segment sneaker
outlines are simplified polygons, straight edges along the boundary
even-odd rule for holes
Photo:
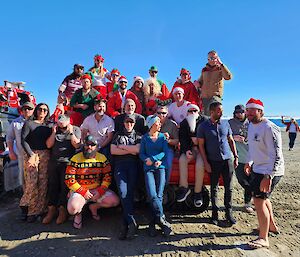
[[[213,223],[211,224],[218,225],[218,211],[217,210],[213,210],[212,213],[211,221]]]
[[[227,221],[228,221],[230,225],[233,225],[237,223],[236,219],[233,217],[232,212],[231,210],[226,210],[225,216]]]
[[[131,222],[128,226],[127,236],[127,240],[128,238],[129,240],[134,239],[137,234],[137,229],[138,229],[136,224],[132,223]]]
[[[248,214],[253,214],[255,211],[252,207],[251,205],[245,204],[244,208],[245,212],[250,213]]]
[[[194,193],[194,206],[198,208],[200,208],[203,204],[203,199],[202,192],[198,192],[200,193]]]
[[[177,202],[184,202],[189,194],[191,193],[191,190],[188,188],[183,187],[179,187],[178,191],[177,192]]]
[[[166,220],[165,216],[161,216],[163,217],[160,217],[158,224],[162,230],[164,236],[169,236],[172,232],[171,224]]]

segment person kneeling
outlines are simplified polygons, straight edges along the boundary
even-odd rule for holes
[[[82,226],[82,218],[81,211],[85,204],[90,201],[92,202],[89,206],[92,216],[95,220],[99,220],[100,218],[96,211],[100,208],[108,208],[117,206],[119,203],[119,198],[114,192],[108,189],[112,178],[111,171],[111,167],[107,159],[104,155],[97,152],[97,142],[92,135],[88,135],[84,141],[83,151],[73,156],[68,165],[66,171],[65,182],[69,189],[71,190],[67,208],[70,215],[75,215],[73,226],[79,230]]]

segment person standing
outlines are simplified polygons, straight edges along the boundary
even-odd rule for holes
[[[234,140],[232,136],[232,132],[228,121],[221,119],[223,112],[222,102],[214,102],[210,104],[210,118],[202,123],[198,126],[197,136],[199,144],[199,150],[203,160],[205,169],[210,174],[212,213],[212,223],[216,225],[218,224],[218,217],[217,194],[220,175],[222,175],[224,183],[224,200],[226,221],[231,225],[235,224],[236,221],[232,214],[232,184],[233,170],[230,168],[232,160],[232,153],[234,157],[234,168],[238,167],[238,156]]]
[[[287,126],[286,128],[286,132],[288,132],[289,138],[289,151],[292,151],[294,146],[295,141],[297,136],[297,132],[299,132],[300,130],[299,126],[297,122],[294,118],[291,118],[290,122],[286,122],[285,123],[284,118],[282,115],[281,119],[282,123]]]
[[[244,189],[244,207],[245,211],[249,213],[255,212],[251,206],[251,200],[252,196],[250,188],[250,177],[245,174],[244,170],[244,166],[246,162],[248,150],[247,135],[248,128],[249,122],[246,117],[245,106],[240,104],[241,105],[236,105],[233,114],[234,117],[228,121],[230,125],[232,131],[236,146],[239,158],[238,159],[238,166],[235,170],[236,176],[239,183]]]
[[[51,129],[48,124],[49,114],[49,108],[47,104],[43,103],[39,103],[35,108],[32,119],[25,121],[21,134],[21,143],[25,152],[24,157],[24,171],[25,189],[22,197],[20,201],[20,206],[27,210],[27,223],[35,222],[39,216],[43,214],[47,205],[47,199],[48,175],[47,168],[50,155],[50,152],[46,144],[46,141],[51,134]]]
[[[170,235],[172,231],[170,223],[166,219],[163,209],[163,193],[165,186],[165,171],[167,167],[166,153],[168,152],[168,143],[164,135],[158,131],[160,131],[161,125],[160,118],[155,115],[151,115],[146,118],[146,123],[150,131],[142,137],[139,155],[144,164],[145,183],[146,187],[147,194],[150,202],[151,212],[151,220],[149,226],[149,236],[156,236],[157,232],[155,226],[156,223],[161,227],[163,234],[166,236]]]
[[[284,174],[284,162],[282,150],[282,141],[280,128],[264,117],[264,104],[258,99],[250,98],[246,105],[247,117],[250,123],[248,130],[248,142],[249,146],[248,157],[248,161],[245,165],[245,173],[252,176],[251,181],[251,189],[253,197],[259,225],[259,237],[248,243],[251,248],[269,247],[268,233],[270,232],[279,233],[278,230],[273,213],[272,206],[269,198],[273,190]]]
[[[47,147],[51,150],[50,158],[48,166],[48,195],[49,201],[48,206],[48,210],[47,214],[42,221],[43,224],[49,224],[53,219],[56,215],[58,209],[58,216],[56,220],[56,224],[61,224],[65,222],[67,218],[67,209],[66,211],[68,189],[65,183],[65,173],[67,165],[71,158],[75,153],[76,149],[80,147],[81,132],[79,128],[70,124],[70,117],[61,113],[58,117],[57,125],[56,123],[52,128],[52,133],[46,142]]]
[[[204,114],[208,116],[210,115],[209,107],[211,103],[217,101],[222,102],[223,93],[224,85],[224,80],[230,80],[232,77],[232,75],[228,68],[222,62],[216,51],[212,50],[208,54],[208,62],[201,72],[200,78],[194,82],[195,86],[201,91],[201,97],[204,110]]]

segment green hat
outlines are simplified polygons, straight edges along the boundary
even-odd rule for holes
[[[150,71],[154,71],[158,72],[158,70],[156,66],[151,66],[149,70]]]

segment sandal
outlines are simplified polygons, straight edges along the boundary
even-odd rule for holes
[[[74,217],[73,223],[73,227],[77,229],[81,229],[82,227],[82,216],[80,212],[78,215],[77,213]],[[79,220],[76,220],[77,219]]]
[[[256,238],[258,239],[253,240],[248,243],[248,246],[252,249],[267,248],[269,248],[269,243],[265,242],[267,241],[261,238]]]
[[[93,208],[93,204],[90,204],[89,207],[89,209],[91,213],[93,219],[97,221],[101,220],[100,219],[100,217],[97,212],[97,211],[98,210]]]

